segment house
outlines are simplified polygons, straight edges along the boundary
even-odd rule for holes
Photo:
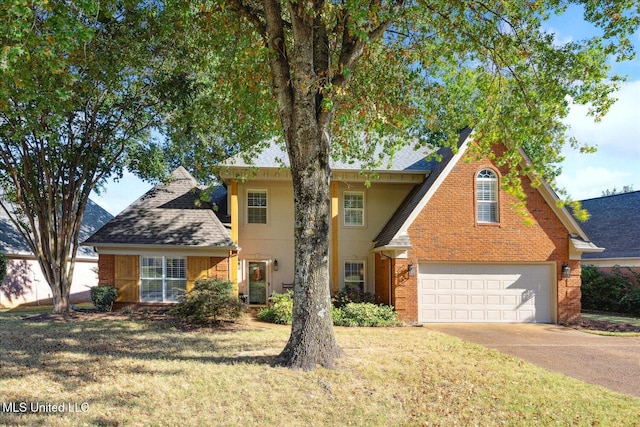
[[[9,218],[4,210],[0,209],[0,253],[5,254],[9,261],[6,276],[0,287],[0,308],[11,308],[24,304],[51,304],[51,290],[42,272],[38,262],[21,235]],[[97,285],[97,278],[98,256],[90,247],[78,247],[71,289],[70,302],[75,303],[90,301],[89,287]],[[113,217],[113,216],[89,199],[84,215],[79,236],[80,241],[88,237]]]
[[[630,268],[640,274],[640,224],[638,220],[640,216],[640,191],[634,191],[589,199],[581,201],[581,205],[589,214],[589,219],[581,225],[591,238],[606,249],[602,252],[584,254],[582,261],[583,265],[593,265],[606,271],[617,265]]]
[[[210,201],[202,200],[202,189],[195,180],[182,166],[172,172],[171,181],[156,186],[134,202],[85,241],[82,245],[94,247],[99,255],[99,285],[117,285],[119,293],[117,304],[158,303],[177,302],[193,285],[196,280],[202,278],[234,278],[230,269],[231,261],[237,254],[238,247],[231,239],[230,232],[216,214]],[[214,192],[214,201],[221,197]]]
[[[347,286],[374,293],[378,302],[393,305],[401,319],[414,322],[516,322],[571,323],[580,317],[580,262],[582,254],[599,251],[569,212],[558,206],[556,194],[545,184],[534,187],[526,176],[522,185],[527,194],[526,209],[532,224],[525,224],[524,218],[510,207],[514,198],[501,189],[501,180],[508,170],[487,159],[478,159],[467,153],[471,131],[467,129],[461,133],[458,150],[440,149],[442,160],[438,162],[425,159],[432,153],[405,147],[372,178],[369,186],[359,164],[332,162],[330,253],[330,285],[332,294]],[[222,264],[227,250],[227,277],[238,284],[238,292],[247,296],[250,304],[266,304],[269,294],[286,290],[294,278],[293,193],[287,156],[278,143],[273,143],[249,161],[240,155],[226,160],[217,174],[225,189],[218,189],[219,215],[227,214],[228,229],[218,226],[214,241],[222,251],[216,259]],[[148,267],[142,252],[149,254],[152,247],[140,245],[138,220],[120,223],[116,233],[107,234],[101,230],[86,243],[97,247],[100,257],[100,281],[107,277],[135,301],[149,300],[143,288]],[[186,235],[184,247],[160,237],[150,241],[154,250],[167,256],[177,249],[185,257],[187,248],[196,248]],[[142,210],[142,200],[130,206],[129,216],[155,221],[165,214],[157,209]],[[132,257],[125,276],[109,272],[120,265],[118,259],[103,259],[103,255]],[[174,216],[185,228],[194,227],[177,211]],[[192,181],[171,196],[175,197],[197,185]],[[161,230],[172,227],[181,235],[181,228],[163,220]],[[197,268],[191,275],[205,274],[203,268]],[[128,235],[131,241],[123,241],[119,235]],[[156,199],[152,194],[141,198]],[[192,258],[187,258],[187,271]],[[180,175],[188,181],[184,170]]]

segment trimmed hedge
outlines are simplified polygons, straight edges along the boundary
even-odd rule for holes
[[[394,326],[399,324],[396,313],[391,306],[379,305],[367,302],[348,302],[341,307],[332,306],[332,316],[333,324],[337,326],[363,326],[367,327],[376,326]],[[258,318],[263,321],[271,323],[284,324],[292,324],[293,302],[293,291],[289,291],[283,294],[274,293],[270,299],[270,306],[262,309],[258,312]]]
[[[104,312],[112,310],[113,304],[117,298],[118,294],[117,287],[110,285],[98,285],[90,288],[90,293],[92,302],[94,306],[98,311],[102,311]]]
[[[201,279],[194,282],[194,288],[186,293],[184,301],[177,304],[174,308],[169,311],[169,314],[196,323],[205,323],[216,322],[220,319],[231,320],[235,320],[241,317],[244,311],[244,305],[233,293],[233,283],[227,280],[211,279]]]
[[[273,293],[269,300],[270,300],[270,306],[261,309],[257,315],[260,320],[271,323],[282,324],[292,324],[293,306],[293,291],[289,291],[281,294],[279,293]]]
[[[610,274],[603,271],[594,266],[583,266],[581,275],[582,283],[581,291],[582,295],[581,300],[582,308],[588,310],[593,310],[628,314],[635,315],[640,315],[640,275],[627,267],[614,266]]]

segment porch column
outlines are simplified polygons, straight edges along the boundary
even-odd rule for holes
[[[339,289],[339,269],[338,246],[339,213],[338,182],[332,181],[330,185],[331,197],[331,258],[330,262],[331,266],[331,291],[332,295],[337,294]]]
[[[236,245],[238,244],[238,185],[236,180],[231,180],[230,185],[230,200],[231,232],[231,238]],[[234,285],[234,291],[235,295],[238,295],[238,254],[236,251],[230,258],[231,280]]]

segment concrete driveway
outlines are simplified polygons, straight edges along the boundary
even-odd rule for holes
[[[517,357],[546,369],[562,373],[589,383],[599,385],[621,393],[640,397],[640,337],[613,337],[590,334],[557,325],[541,324],[429,324],[423,325],[429,329],[448,334]]]

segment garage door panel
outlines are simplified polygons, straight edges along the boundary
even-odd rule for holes
[[[439,289],[452,289],[452,280],[445,279],[441,279],[437,281],[437,285],[436,288]]]
[[[419,308],[419,322],[551,322],[552,268],[550,264],[499,265],[491,264],[419,264]]]
[[[469,289],[470,285],[469,280],[463,279],[461,280],[455,280],[454,283],[454,289]]]

